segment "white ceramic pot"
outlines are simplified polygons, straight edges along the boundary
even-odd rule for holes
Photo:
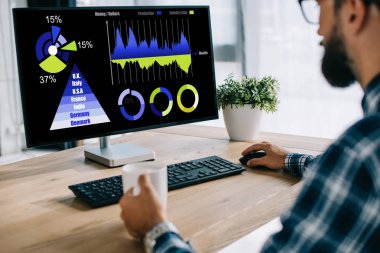
[[[252,109],[250,105],[243,105],[245,106],[236,108],[235,106],[229,106],[224,109],[223,110],[224,121],[226,126],[227,131],[231,140],[236,141],[250,141],[256,138],[259,131],[260,124],[262,115],[262,111],[257,108]]]

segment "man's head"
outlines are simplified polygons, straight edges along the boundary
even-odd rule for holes
[[[322,72],[328,82],[334,87],[347,87],[356,81],[356,77],[353,70],[352,63],[348,57],[345,46],[338,25],[334,24],[329,40],[323,43],[325,47],[325,51],[324,55],[322,59]]]
[[[346,87],[358,80],[366,84],[370,71],[366,65],[371,59],[366,59],[370,53],[370,50],[378,52],[380,48],[374,44],[380,39],[373,36],[378,36],[376,30],[380,31],[380,0],[317,0],[320,10],[319,22],[320,26],[318,32],[323,38],[322,44],[325,48],[325,53],[322,62],[322,72],[331,85],[337,87]],[[374,68],[372,72],[377,71]]]

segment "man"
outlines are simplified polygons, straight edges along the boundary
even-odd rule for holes
[[[339,87],[346,87],[358,80],[364,92],[362,103],[364,117],[352,126],[317,159],[305,155],[289,154],[284,150],[268,143],[254,144],[242,153],[245,154],[253,150],[266,150],[266,157],[251,160],[248,165],[252,167],[262,165],[274,169],[283,169],[292,174],[304,177],[304,185],[293,207],[280,217],[284,229],[270,237],[261,252],[380,252],[380,246],[380,0],[317,0],[320,10],[318,33],[324,38],[321,44],[326,49],[322,62],[322,72],[331,85]],[[146,177],[141,177],[139,181],[141,188],[141,194],[135,197],[129,192],[119,201],[122,211],[121,216],[129,232],[137,238],[146,238],[147,245],[154,241],[154,248],[147,248],[156,252],[193,252],[194,250],[182,240],[175,228],[167,222],[165,211],[159,203],[150,183]]]

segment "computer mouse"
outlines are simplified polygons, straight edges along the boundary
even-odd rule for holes
[[[247,162],[252,159],[255,158],[260,158],[266,155],[266,153],[262,151],[253,151],[248,154],[240,158],[239,157],[239,161],[244,165],[247,165]]]

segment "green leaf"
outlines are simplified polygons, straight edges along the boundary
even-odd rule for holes
[[[274,78],[270,76],[266,76],[260,79],[253,77],[249,77],[243,76],[241,80],[235,80],[231,73],[224,81],[222,84],[217,87],[217,97],[218,107],[223,109],[228,106],[235,107],[243,106],[246,104],[251,104],[253,108],[258,107],[263,110],[267,112],[273,112],[277,111],[279,102],[278,95],[279,89],[279,85],[278,81]]]

